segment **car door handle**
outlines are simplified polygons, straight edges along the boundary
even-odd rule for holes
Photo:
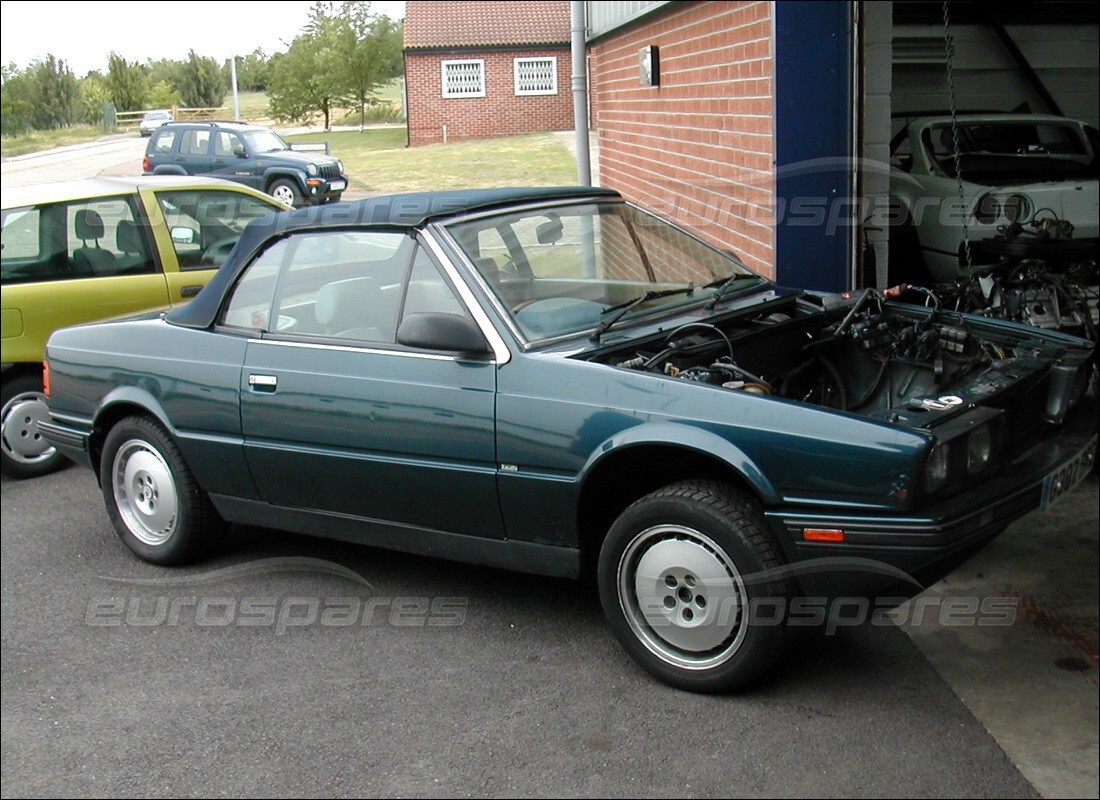
[[[273,375],[250,374],[248,380],[249,384],[253,392],[268,393],[275,393],[277,386],[277,377]]]
[[[181,288],[180,295],[183,298],[188,298],[196,296],[202,290],[202,285],[189,285]]]

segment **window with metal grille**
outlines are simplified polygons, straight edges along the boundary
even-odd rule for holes
[[[485,87],[484,60],[453,60],[441,62],[442,76],[442,94],[443,98],[456,97],[484,97],[486,93]]]
[[[557,94],[557,58],[514,58],[515,90],[515,95],[552,95]]]

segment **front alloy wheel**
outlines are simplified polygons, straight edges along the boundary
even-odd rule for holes
[[[279,179],[272,184],[269,190],[269,194],[276,199],[286,204],[296,208],[303,204],[303,195],[297,186],[292,180],[286,179]]]
[[[791,587],[781,571],[784,561],[754,497],[725,484],[709,480],[675,483],[638,500],[617,518],[602,546],[597,570],[602,605],[615,636],[638,664],[667,684],[692,691],[713,692],[733,690],[756,677],[779,657],[785,643],[785,615]]]
[[[677,525],[660,525],[642,531],[630,541],[620,560],[618,571],[618,593],[622,610],[633,633],[655,657],[681,668],[699,670],[721,665],[737,652],[746,635],[745,586],[738,568],[721,547],[697,530]]]

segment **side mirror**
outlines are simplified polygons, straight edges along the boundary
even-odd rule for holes
[[[174,244],[191,245],[196,244],[198,239],[198,232],[191,228],[181,226],[171,228],[171,238]]]
[[[397,344],[420,349],[439,351],[472,356],[481,356],[490,353],[488,345],[476,324],[469,318],[456,314],[433,312],[409,313],[402,321],[397,332]]]

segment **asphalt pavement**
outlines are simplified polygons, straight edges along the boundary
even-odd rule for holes
[[[2,796],[696,796],[1035,797],[1035,790],[900,628],[868,625],[805,638],[778,667],[739,695],[699,696],[667,688],[636,668],[611,638],[593,589],[585,584],[518,575],[256,529],[236,529],[210,561],[183,569],[158,568],[136,560],[114,535],[91,473],[76,467],[33,481],[2,480]]]

